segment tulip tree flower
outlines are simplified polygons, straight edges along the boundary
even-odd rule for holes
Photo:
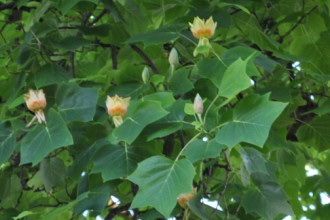
[[[177,200],[179,205],[183,208],[187,208],[187,204],[186,204],[189,200],[193,199],[194,195],[193,193],[183,193],[185,194],[180,194]]]
[[[200,17],[195,17],[193,23],[189,23],[190,27],[190,29],[195,38],[199,39],[206,38],[208,39],[212,37],[214,34],[217,24],[217,22],[214,22],[212,17],[211,17],[206,21],[203,19],[198,18]]]
[[[40,124],[44,122],[46,123],[46,121],[45,116],[43,111],[47,104],[46,101],[45,95],[42,89],[38,90],[29,89],[29,93],[24,95],[24,98],[27,106],[29,110],[35,113],[35,115],[33,119],[28,123],[26,127],[30,127],[31,124],[37,119]]]
[[[119,97],[118,95],[112,96],[114,97],[107,96],[106,104],[108,112],[109,115],[112,116],[114,123],[116,127],[120,126],[123,122],[123,116],[126,115],[128,106],[130,101],[130,97],[126,98]]]
[[[197,56],[198,54],[202,54],[206,57],[208,56],[209,52],[212,48],[211,44],[209,42],[209,38],[211,38],[214,34],[217,24],[218,23],[214,22],[212,17],[205,21],[204,19],[200,19],[199,17],[195,17],[193,23],[189,23],[191,32],[195,38],[199,39],[199,42],[193,53],[194,56]]]

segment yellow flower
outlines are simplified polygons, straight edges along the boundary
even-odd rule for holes
[[[194,193],[183,193],[185,194],[180,194],[177,200],[179,205],[183,208],[187,208],[187,204],[186,204],[189,200],[193,199],[194,195]]]
[[[113,117],[113,120],[116,127],[117,127],[123,123],[123,121],[122,116],[126,115],[128,106],[130,101],[130,97],[126,98],[119,97],[118,95],[112,96],[114,97],[107,96],[106,104],[108,112],[109,115]]]
[[[204,38],[211,38],[214,34],[217,24],[217,22],[214,22],[212,17],[211,17],[206,21],[203,19],[198,18],[200,17],[195,17],[193,23],[189,23],[190,27],[190,29],[195,38],[199,39]]]
[[[27,126],[28,127],[33,123],[35,119],[37,119],[39,123],[46,122],[46,121],[43,110],[46,106],[47,105],[45,95],[42,89],[38,91],[39,90],[34,91],[33,89],[29,89],[29,93],[24,95],[24,98],[27,106],[29,110],[35,113],[35,116]]]

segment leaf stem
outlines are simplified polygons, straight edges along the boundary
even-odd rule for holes
[[[217,53],[213,50],[212,51],[212,52],[218,59],[226,68],[228,67],[223,61]]]
[[[189,140],[189,143],[188,141],[179,153],[176,158],[174,162],[175,164],[177,162],[179,158],[182,154],[188,145],[193,141],[199,136],[201,135],[201,133],[197,133],[193,138]]]

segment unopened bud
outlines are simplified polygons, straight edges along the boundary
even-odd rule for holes
[[[142,79],[145,84],[148,83],[148,82],[150,78],[150,74],[148,68],[149,67],[144,67],[143,71],[142,72]]]
[[[210,43],[208,38],[201,38],[200,37],[199,42],[193,53],[194,56],[198,56],[196,55],[201,54],[205,56],[206,57],[207,57],[212,49],[212,47]]]
[[[178,54],[177,50],[173,47],[170,52],[168,60],[169,60],[169,64],[172,66],[174,66],[180,63],[179,62]]]
[[[195,113],[200,115],[202,114],[204,109],[203,102],[203,101],[200,95],[198,94],[197,94],[194,100],[194,109]]]

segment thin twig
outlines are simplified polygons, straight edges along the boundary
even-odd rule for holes
[[[152,69],[154,73],[158,74],[162,74],[160,72],[149,57],[137,46],[134,44],[130,44],[130,47],[137,53],[145,60],[147,65]]]
[[[91,26],[95,25],[105,14],[109,12],[109,10],[107,9],[103,9],[101,13],[93,20],[94,21],[90,23]]]
[[[118,62],[117,58],[118,54],[118,49],[119,51],[118,47],[114,46],[116,45],[111,44],[110,46],[111,48],[111,53],[112,63],[112,67],[115,71],[118,67]]]
[[[71,52],[70,55],[71,68],[72,72],[72,76],[74,79],[76,75],[75,72],[75,66],[74,62],[75,58],[75,53],[73,52]]]
[[[309,11],[298,20],[296,24],[291,27],[284,35],[280,36],[279,42],[282,42],[284,39],[286,37],[302,23],[303,20],[315,10],[319,7],[317,5],[315,6]]]
[[[220,192],[218,200],[218,204],[220,204],[221,201],[227,189],[227,188],[229,181],[229,176],[231,175],[229,175],[231,171],[230,164],[226,151],[226,149],[222,151],[224,155],[224,157],[226,164],[225,166],[221,166],[226,172],[226,174],[223,190]],[[212,217],[215,213],[216,209],[214,209],[212,215]]]

